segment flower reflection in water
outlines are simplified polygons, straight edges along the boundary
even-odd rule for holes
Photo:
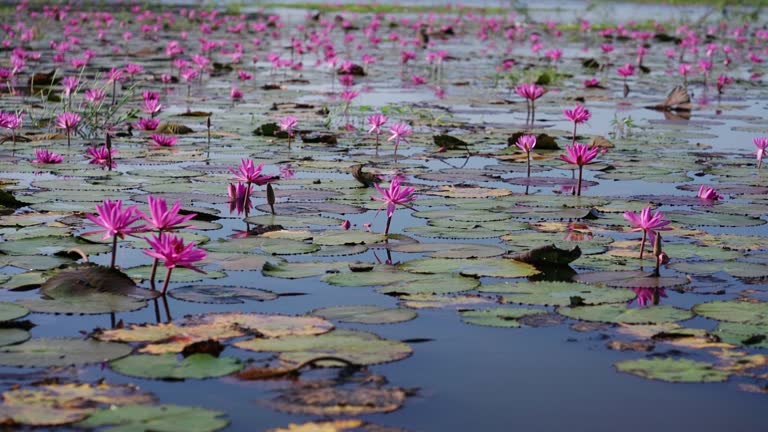
[[[639,307],[645,307],[653,305],[659,305],[661,298],[667,298],[666,294],[665,289],[661,288],[632,288],[636,295],[636,297],[628,302],[630,306],[635,301]]]

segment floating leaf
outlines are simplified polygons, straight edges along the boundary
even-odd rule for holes
[[[388,388],[362,387],[350,389],[329,387],[311,388],[300,388],[283,390],[279,396],[264,403],[269,407],[279,411],[296,414],[326,416],[347,415],[360,415],[391,412],[398,409],[404,402],[406,398],[406,392],[402,389],[395,387]]]
[[[197,353],[180,360],[176,354],[150,355],[134,355],[110,362],[110,368],[116,372],[121,374],[140,378],[181,380],[186,379],[201,379],[225,376],[238,371],[243,367],[239,359],[231,357],[215,357],[209,354],[201,354]]]
[[[341,322],[367,324],[384,324],[404,322],[416,318],[417,314],[412,310],[400,308],[388,308],[376,306],[364,305],[358,306],[341,306],[329,307],[313,310],[309,314],[331,320],[337,320]]]
[[[247,301],[267,301],[276,299],[278,297],[275,293],[265,290],[232,286],[206,285],[192,285],[173,289],[170,293],[171,297],[180,300],[198,303],[223,304],[241,304]]]
[[[29,340],[31,336],[29,332],[25,330],[21,329],[13,328],[0,328],[0,346],[16,344]]]
[[[450,308],[469,307],[497,303],[497,300],[477,295],[465,295],[455,296],[424,294],[410,294],[399,297],[404,306],[415,309],[434,308]]]
[[[688,284],[690,281],[684,277],[658,277],[650,275],[650,273],[641,271],[608,271],[604,272],[582,273],[572,278],[576,281],[589,284],[600,284],[612,287],[621,288],[672,288]]]
[[[407,357],[413,352],[409,346],[401,342],[383,339],[374,334],[360,331],[336,329],[335,331],[316,336],[290,336],[268,339],[254,339],[238,342],[234,345],[239,348],[258,352],[267,351],[278,352],[281,360],[292,364],[301,364],[309,360],[320,357],[329,356],[338,357],[358,365],[369,365],[396,361]]]
[[[410,261],[404,264],[400,265],[400,269],[416,273],[458,273],[465,276],[480,277],[493,277],[508,278],[527,277],[540,273],[537,269],[531,265],[512,260],[500,258],[466,259],[457,259],[434,258],[430,259],[421,259]]]
[[[188,407],[173,405],[131,405],[120,407],[103,409],[95,412],[85,420],[77,424],[78,427],[89,428],[99,428],[105,432],[131,432],[135,431],[170,432],[213,432],[224,428],[230,423],[222,418],[225,413],[196,407]]]
[[[17,319],[26,316],[29,312],[29,310],[22,306],[12,303],[4,302],[0,302],[0,322],[9,321]]]
[[[755,348],[768,348],[768,323],[753,324],[749,323],[738,323],[720,322],[714,332],[714,335],[718,336],[721,341],[732,344]]]
[[[345,245],[368,244],[378,243],[385,240],[386,236],[383,235],[365,231],[356,231],[350,230],[348,231],[327,231],[318,235],[314,236],[313,241],[314,245],[330,246]]]
[[[104,314],[118,312],[128,312],[138,310],[148,306],[146,301],[125,296],[106,293],[94,293],[87,295],[66,297],[51,299],[32,299],[20,300],[19,304],[24,306],[33,312],[40,313],[65,314]]]
[[[768,324],[768,303],[762,302],[751,302],[735,300],[730,300],[726,301],[716,301],[695,305],[692,310],[697,314],[704,317],[721,321],[740,323],[764,324]]]
[[[345,270],[349,270],[350,262],[334,261],[336,262],[319,261],[321,262],[283,262],[275,264],[267,262],[263,267],[262,272],[265,276],[289,279],[296,279],[319,276],[331,273],[336,274]]]
[[[659,323],[682,321],[691,318],[693,315],[690,311],[666,305],[632,309],[623,304],[603,304],[605,305],[570,307],[560,307],[557,312],[567,317],[581,320],[613,323],[634,324]]]
[[[86,340],[75,338],[35,338],[22,344],[0,347],[0,365],[8,366],[39,367],[81,365],[104,362],[123,357],[131,353],[131,347],[124,344]]]
[[[703,382],[719,382],[728,380],[729,372],[715,369],[713,364],[685,359],[662,358],[630,360],[621,361],[615,364],[618,371],[635,375],[645,378],[671,382],[682,382],[686,383]]]
[[[267,337],[272,338],[288,336],[306,336],[323,334],[333,329],[333,325],[327,320],[317,317],[295,316],[271,314],[244,313],[238,312],[229,312],[190,316],[187,320],[190,325],[209,324],[235,326],[257,332]]]
[[[140,352],[155,354],[180,353],[188,346],[195,343],[206,341],[218,341],[243,336],[245,332],[227,323],[213,323],[182,326],[172,323],[168,323],[137,325],[132,325],[128,328],[104,330],[95,333],[96,338],[103,341],[122,342],[157,342],[141,348]]]
[[[434,275],[420,275],[421,277],[415,279],[392,283],[380,288],[376,291],[387,294],[395,294],[399,295],[406,294],[447,294],[468,291],[476,288],[480,285],[480,281],[475,278],[452,274],[438,274]]]
[[[567,306],[576,302],[586,304],[623,303],[635,298],[635,294],[630,290],[603,288],[580,283],[556,282],[520,282],[518,283],[504,283],[484,285],[480,288],[481,292],[513,294],[503,296],[504,302],[555,306]]]
[[[461,311],[460,315],[463,321],[472,324],[485,326],[514,328],[521,327],[520,318],[538,314],[545,314],[548,312],[542,309],[502,308],[492,308],[494,309],[474,310]]]
[[[673,263],[670,267],[680,272],[697,275],[708,275],[723,271],[733,276],[743,278],[763,278],[768,277],[768,265],[761,263],[757,263],[738,261],[730,261],[728,262],[719,262],[715,263],[709,262],[689,262]]]

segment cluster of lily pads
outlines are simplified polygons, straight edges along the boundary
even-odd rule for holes
[[[281,412],[338,419],[305,424],[307,430],[383,430],[351,417],[397,410],[418,392],[385,382],[374,365],[402,360],[414,353],[413,341],[386,339],[359,327],[410,322],[424,309],[454,310],[440,317],[498,329],[570,325],[571,331],[605,334],[607,349],[636,352],[615,363],[617,371],[666,382],[716,382],[734,379],[744,391],[766,392],[768,313],[762,284],[768,273],[765,228],[768,190],[760,167],[768,144],[765,119],[747,112],[762,71],[758,53],[766,48],[767,33],[749,24],[707,27],[631,24],[598,28],[476,15],[395,16],[347,13],[288,18],[262,11],[246,17],[191,9],[166,13],[138,7],[115,14],[49,5],[40,10],[19,7],[5,39],[13,51],[10,68],[1,65],[0,126],[10,131],[1,151],[0,279],[7,295],[0,307],[0,365],[40,368],[31,377],[4,391],[0,412],[4,424],[175,431],[213,431],[228,425],[223,411],[163,404],[139,387],[102,381],[82,382],[67,367],[102,369],[135,379],[273,381],[278,390],[258,403]],[[288,315],[269,313],[270,302],[297,295],[320,296],[330,287],[373,290],[397,306],[339,304]],[[29,314],[110,315],[110,328],[90,328],[86,337],[31,337]],[[652,107],[642,133],[586,135],[590,122],[618,106],[634,110]],[[725,126],[748,137],[741,148],[757,148],[757,166],[748,151],[725,152],[706,144],[719,138],[710,128]],[[363,106],[368,95],[424,94],[432,103]],[[137,311],[154,306],[155,322],[136,321]],[[391,152],[380,141],[385,125],[389,124]],[[218,311],[185,315],[202,303]],[[715,91],[717,102],[690,97]],[[659,85],[675,89],[664,101]],[[703,59],[698,76],[688,64]],[[157,268],[167,268],[158,290]],[[563,55],[561,43],[579,54]],[[480,123],[483,115],[504,121]],[[42,34],[42,22],[57,25]],[[682,308],[681,297],[696,299]],[[478,46],[488,55],[477,60]]]

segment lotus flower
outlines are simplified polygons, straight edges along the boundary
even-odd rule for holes
[[[667,226],[672,222],[665,219],[664,213],[658,212],[653,212],[650,206],[642,210],[640,214],[632,212],[625,212],[623,216],[630,224],[632,228],[631,232],[638,232],[642,231],[642,235],[640,257],[642,259],[647,238],[650,236],[652,242],[657,231],[665,231],[673,229]]]
[[[535,147],[537,140],[535,135],[521,135],[516,142],[516,145],[521,149],[526,152],[527,170],[527,176],[530,177],[531,167],[531,159],[530,154],[533,148]]]
[[[583,166],[590,163],[594,160],[599,153],[599,149],[594,146],[590,147],[585,144],[575,143],[570,146],[566,146],[566,154],[560,155],[560,159],[567,162],[578,166],[579,170],[579,174],[577,188],[573,190],[573,194],[580,196],[582,182]]]
[[[535,100],[544,95],[544,89],[533,83],[519,84],[515,89],[515,92],[520,96],[526,99],[527,105],[527,113],[526,122],[530,121],[533,125],[535,116]]]
[[[378,150],[379,141],[379,137],[381,133],[381,127],[388,121],[388,117],[382,114],[373,114],[375,115],[368,116],[367,119],[368,124],[372,127],[368,130],[368,134],[374,133],[376,136],[376,147]]]
[[[758,169],[760,169],[762,164],[762,160],[765,155],[766,151],[768,148],[768,137],[757,137],[752,140],[757,149],[756,155],[758,163]]]
[[[701,185],[697,195],[699,199],[707,201],[715,201],[719,200],[724,197],[718,193],[714,188],[703,185]]]
[[[206,252],[198,248],[192,243],[185,244],[182,238],[177,236],[165,233],[161,233],[157,236],[151,236],[145,240],[153,249],[143,251],[146,255],[163,261],[167,271],[161,294],[165,294],[169,284],[172,270],[177,267],[184,267],[202,273],[206,272],[192,265],[206,258]]]
[[[115,267],[117,243],[118,237],[124,239],[126,235],[139,231],[139,228],[130,226],[142,217],[141,216],[134,205],[123,209],[121,200],[114,201],[108,200],[104,200],[102,205],[96,205],[97,214],[86,214],[85,216],[92,222],[104,228],[103,230],[99,230],[82,234],[85,235],[96,233],[104,233],[102,240],[106,240],[111,237],[113,241],[112,248],[111,267]]]
[[[573,143],[577,142],[576,141],[576,130],[577,124],[583,123],[587,121],[592,117],[590,111],[580,104],[578,104],[572,109],[564,111],[564,115],[573,122]]]
[[[373,184],[381,196],[377,197],[372,196],[371,198],[384,203],[382,207],[386,206],[387,220],[385,231],[385,235],[387,235],[390,227],[392,217],[395,211],[397,205],[407,206],[408,203],[412,202],[416,199],[414,195],[415,189],[412,187],[401,187],[402,177],[395,177],[392,180],[388,189],[381,188],[378,184]]]
[[[31,162],[35,163],[46,164],[57,164],[63,162],[63,157],[55,152],[51,152],[46,149],[35,149],[35,159]]]
[[[56,119],[55,123],[58,128],[66,130],[67,136],[68,148],[70,145],[71,134],[75,131],[81,119],[81,118],[77,113],[71,112],[65,112],[58,115]]]
[[[391,134],[387,141],[394,141],[395,146],[394,153],[396,159],[397,151],[398,147],[401,141],[408,143],[407,138],[409,136],[412,134],[412,129],[408,124],[404,123],[398,123],[391,126],[389,131]]]

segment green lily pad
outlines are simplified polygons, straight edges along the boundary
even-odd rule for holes
[[[187,268],[181,267],[175,267],[172,272],[171,282],[182,283],[186,283],[197,282],[206,279],[217,279],[225,277],[226,273],[219,271],[207,271],[203,274]],[[133,279],[138,280],[149,280],[151,273],[151,265],[146,265],[122,269],[126,274]],[[166,270],[161,263],[158,267],[156,278],[156,284],[161,286],[165,277]]]
[[[429,275],[425,274],[418,278],[388,284],[376,290],[381,293],[400,295],[404,294],[408,295],[417,294],[448,294],[472,290],[478,287],[480,283],[479,279],[453,274],[443,274]]]
[[[703,226],[738,227],[747,227],[765,224],[765,221],[761,219],[745,216],[729,214],[703,213],[691,213],[668,213],[667,216],[674,223],[682,225]]]
[[[513,260],[499,258],[465,259],[432,258],[430,259],[417,259],[400,265],[400,269],[416,273],[458,273],[465,276],[480,277],[489,277],[510,278],[527,277],[540,273],[537,269],[531,265]]]
[[[13,328],[2,328],[0,331],[0,346],[3,346],[17,344],[29,340],[31,336],[29,332],[25,330],[21,329]]]
[[[480,244],[446,243],[413,243],[398,245],[392,248],[392,251],[408,253],[426,253],[428,257],[439,258],[484,258],[500,256],[504,254],[506,250],[496,246]]]
[[[557,282],[520,282],[518,283],[504,283],[484,285],[480,288],[481,292],[513,294],[503,296],[503,302],[508,303],[518,303],[538,305],[561,306],[569,306],[575,301],[593,305],[607,303],[623,303],[636,297],[632,290],[605,288],[579,283]]]
[[[751,323],[740,323],[720,322],[713,334],[719,337],[722,342],[753,348],[757,348],[768,349],[768,323],[753,324]]]
[[[0,302],[0,322],[9,321],[17,319],[25,316],[29,314],[29,310],[26,308],[17,304],[6,302]]]
[[[191,379],[201,379],[225,376],[240,370],[243,365],[239,359],[231,357],[215,357],[209,354],[196,353],[180,360],[176,354],[151,355],[134,355],[110,362],[110,368],[116,372],[125,375],[142,378],[157,379],[172,379],[176,380]]]
[[[413,352],[409,346],[401,342],[383,339],[374,334],[360,331],[336,329],[334,331],[317,336],[295,336],[267,339],[259,338],[238,342],[234,345],[239,348],[258,352],[269,351],[278,352],[282,361],[293,364],[300,364],[319,357],[330,356],[338,357],[358,365],[371,365],[396,361],[408,357]]]
[[[173,289],[169,294],[173,298],[180,300],[198,303],[221,304],[240,304],[244,303],[248,300],[253,301],[267,301],[276,299],[278,295],[272,292],[260,289],[231,286],[209,285],[193,285]]]
[[[80,365],[90,364],[113,360],[128,355],[132,350],[130,346],[124,344],[86,340],[75,338],[37,338],[18,345],[11,345],[0,348],[0,365],[9,366],[32,367],[40,367]]]
[[[492,308],[492,309],[460,311],[460,315],[463,321],[472,324],[484,326],[516,328],[521,327],[519,319],[528,316],[547,313],[545,309],[499,308]]]
[[[615,366],[618,371],[635,375],[645,378],[671,382],[691,383],[704,382],[719,382],[726,381],[730,375],[728,372],[716,369],[713,364],[685,359],[663,358],[647,359],[627,360],[616,363]]]
[[[171,405],[131,405],[119,407],[112,407],[100,410],[92,414],[85,420],[77,424],[78,427],[87,428],[98,428],[105,432],[212,432],[222,429],[230,423],[223,418],[225,413],[202,408]]]
[[[263,265],[262,272],[265,276],[287,279],[296,279],[320,276],[327,274],[338,274],[342,271],[349,270],[351,262],[333,261],[322,261],[318,262],[282,262],[275,264],[268,262]]]
[[[465,308],[481,305],[485,305],[497,303],[498,302],[494,299],[478,295],[459,295],[455,296],[426,294],[408,294],[400,297],[401,304],[406,307],[416,309]]]
[[[761,263],[756,263],[740,261],[730,261],[728,262],[719,262],[715,263],[709,262],[687,262],[675,263],[669,266],[680,272],[697,275],[708,275],[723,271],[735,277],[746,278],[763,278],[768,277],[768,265]]]
[[[735,300],[729,300],[725,301],[716,301],[695,305],[692,310],[697,314],[704,317],[721,321],[739,323],[764,324],[768,324],[768,303],[764,302],[751,302]]]
[[[557,312],[570,318],[588,321],[594,321],[610,323],[637,324],[664,323],[680,321],[689,319],[694,316],[689,310],[681,309],[666,305],[632,309],[623,304],[603,304],[605,305],[570,307],[560,307]]]
[[[132,298],[127,296],[104,293],[93,293],[88,295],[67,297],[51,299],[28,299],[20,300],[19,304],[24,306],[33,312],[40,313],[65,314],[104,314],[118,312],[126,312],[138,310],[146,307],[147,303],[145,300]]]
[[[337,231],[328,231],[314,236],[313,241],[314,245],[331,246],[346,245],[369,244],[378,243],[384,241],[387,237],[383,235],[365,231],[353,231],[355,230],[343,231],[339,230]]]
[[[90,243],[75,237],[38,237],[0,243],[0,252],[10,255],[33,255],[37,254],[46,255],[50,255],[70,249],[81,249],[85,254],[93,255],[105,252],[111,251],[111,245],[104,243]]]
[[[311,311],[308,315],[318,316],[326,319],[349,323],[372,324],[388,324],[409,321],[417,317],[417,313],[411,310],[402,308],[388,308],[376,306],[363,305],[357,306],[337,306],[318,309]]]

